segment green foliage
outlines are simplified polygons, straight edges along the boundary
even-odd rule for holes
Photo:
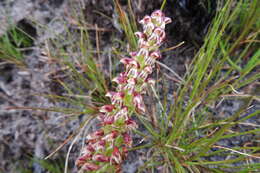
[[[40,159],[42,160],[37,159],[36,162],[38,162],[43,168],[49,172],[54,173],[61,173],[65,172],[63,171],[64,169],[64,160],[58,160],[54,161],[50,160],[46,160]]]
[[[35,164],[38,164],[37,168],[40,168],[47,172],[52,173],[63,173],[64,167],[64,160],[62,159],[51,160],[47,160],[41,159],[31,158],[31,161],[29,165],[28,164],[26,168],[19,167],[18,170],[19,172],[24,173],[33,173],[33,167],[35,167]]]
[[[247,134],[259,134],[260,128],[256,127],[252,130],[244,132],[232,132],[232,127],[237,124],[242,123],[247,119],[259,115],[259,111],[247,114],[246,118],[240,118],[246,113],[248,108],[254,99],[259,99],[259,97],[251,93],[237,94],[237,90],[242,89],[260,78],[260,74],[255,71],[260,64],[260,59],[259,44],[257,39],[259,32],[260,2],[256,0],[250,1],[223,1],[223,5],[217,13],[205,38],[204,43],[190,65],[184,77],[185,81],[181,83],[177,91],[175,100],[167,114],[167,121],[163,121],[162,117],[168,104],[164,102],[163,110],[158,117],[157,129],[152,124],[144,118],[138,117],[150,134],[149,138],[152,143],[146,146],[152,147],[154,152],[153,156],[149,158],[146,169],[153,170],[149,165],[167,165],[164,170],[171,170],[171,172],[230,172],[227,168],[238,162],[243,161],[249,158],[257,158],[256,153],[260,151],[260,147],[247,148],[246,153],[244,147],[226,148],[221,146],[214,153],[212,149],[220,146],[215,145],[219,140]],[[211,109],[212,105],[216,105],[222,98],[227,99],[231,99],[224,96],[232,94],[236,99],[240,99],[241,103],[240,109],[235,112],[232,116],[218,120],[214,119]],[[232,167],[232,171],[255,171],[260,169],[259,164],[251,164],[247,163],[239,167]],[[206,157],[220,155],[227,152],[234,157],[231,159],[217,161],[208,161]],[[215,165],[214,169],[207,165]],[[140,132],[136,133],[146,136]]]
[[[14,63],[20,65],[24,65],[23,60],[23,52],[19,49],[24,48],[26,48],[32,46],[33,42],[32,38],[18,27],[11,27],[6,33],[1,36],[0,37],[0,59]]]
[[[105,96],[107,90],[107,83],[104,75],[99,68],[99,62],[97,56],[97,46],[96,49],[90,39],[89,32],[89,28],[82,10],[85,10],[76,8],[72,10],[72,16],[70,16],[76,24],[73,29],[67,26],[71,24],[64,20],[64,26],[66,29],[65,35],[58,35],[53,39],[46,40],[46,47],[45,51],[47,58],[56,62],[61,68],[66,70],[60,70],[65,78],[60,78],[55,76],[52,78],[53,82],[62,88],[64,94],[57,94],[43,95],[58,102],[68,103],[72,108],[55,107],[53,108],[47,108],[46,110],[65,113],[72,115],[71,118],[75,118],[83,114],[93,114],[97,113],[98,107],[108,102],[108,100]],[[40,26],[44,29],[49,29],[44,26]],[[41,107],[36,109],[42,109]]]
[[[132,9],[131,4],[131,0],[128,0],[128,9],[130,16],[127,15],[127,14],[122,8],[118,0],[114,0],[114,2],[118,16],[119,16],[119,21],[120,25],[123,30],[125,34],[131,50],[136,50],[137,46],[137,42],[136,38],[134,34],[137,30],[137,28],[135,16]]]

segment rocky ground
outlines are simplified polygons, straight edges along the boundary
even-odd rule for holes
[[[0,60],[0,168],[0,172],[7,173],[7,172],[14,173],[19,172],[23,168],[32,168],[34,173],[45,173],[44,169],[32,158],[43,158],[52,152],[70,136],[74,132],[80,127],[81,119],[75,119],[65,124],[66,117],[62,113],[49,112],[41,110],[28,110],[12,109],[15,107],[44,107],[46,108],[55,106],[66,107],[70,106],[63,103],[57,103],[38,94],[48,94],[60,92],[58,87],[53,84],[49,74],[59,68],[57,64],[48,62],[43,53],[44,42],[50,38],[55,38],[55,35],[64,33],[65,28],[63,26],[62,20],[66,20],[66,16],[73,4],[78,3],[85,7],[85,14],[89,23],[98,25],[98,27],[105,28],[113,31],[118,39],[123,39],[124,36],[117,23],[107,19],[106,17],[98,15],[95,11],[101,12],[115,20],[117,18],[112,1],[100,0],[102,1],[92,0],[5,0],[0,2],[0,35],[4,33],[11,24],[18,25],[25,29],[34,39],[33,45],[25,56],[26,68],[19,68],[12,64],[7,64]],[[166,32],[168,36],[164,47],[174,46],[182,41],[187,42],[177,50],[166,54],[162,61],[181,76],[185,73],[185,64],[188,64],[202,41],[214,12],[209,12],[201,6],[185,0],[173,1],[168,2],[165,10],[167,15],[173,17],[173,24],[169,25]],[[163,0],[132,0],[134,12],[139,19],[146,14],[150,14],[155,9],[159,8]],[[130,154],[124,166],[125,172],[134,173],[137,167],[145,163],[142,156],[146,157],[146,151],[139,151]],[[238,109],[240,103],[235,101],[221,103],[222,104],[217,112],[222,112],[224,117]],[[112,41],[111,32],[104,32],[101,36],[101,41],[100,46],[102,50],[111,47]],[[243,136],[235,140],[228,140],[222,141],[222,145],[231,146],[236,145],[240,142],[250,141],[253,137]],[[65,158],[69,145],[65,145],[58,153],[53,156],[53,159]],[[77,147],[74,147],[71,153],[70,161],[72,166],[78,154]],[[127,9],[127,1],[121,0],[120,2],[123,7]],[[259,119],[248,120],[256,124],[260,124]],[[256,104],[252,111],[259,109],[259,105]],[[101,57],[105,64],[106,53]],[[51,30],[43,30],[41,25],[45,26]],[[247,129],[243,125],[236,128]],[[141,140],[136,137],[135,141]],[[172,99],[171,94],[168,99]],[[171,88],[177,87],[173,85]]]
[[[65,140],[73,131],[79,127],[78,121],[72,121],[64,126],[60,124],[65,120],[64,115],[57,113],[42,111],[37,111],[13,109],[8,109],[12,107],[52,107],[58,105],[44,97],[39,96],[39,94],[47,94],[51,93],[52,82],[48,77],[49,73],[58,68],[53,64],[46,63],[46,59],[42,55],[42,50],[40,46],[44,41],[56,34],[63,32],[62,24],[51,20],[61,18],[67,3],[59,0],[51,1],[39,1],[27,0],[7,1],[0,1],[0,35],[7,30],[7,26],[14,24],[17,25],[33,36],[35,40],[33,46],[25,55],[26,68],[17,68],[14,64],[0,64],[0,154],[0,172],[21,172],[22,168],[32,167],[34,173],[40,173],[44,172],[37,162],[33,162],[33,158],[43,158],[55,149],[58,145],[62,144]],[[32,19],[55,30],[55,33],[42,32],[37,26],[32,24]],[[63,157],[67,150],[65,147],[56,158]]]

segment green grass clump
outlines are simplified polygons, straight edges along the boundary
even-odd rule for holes
[[[177,91],[169,112],[166,112],[167,103],[162,106],[162,114],[158,115],[157,129],[145,118],[139,117],[149,132],[149,136],[139,133],[152,141],[150,144],[138,147],[138,148],[149,147],[153,154],[142,169],[146,169],[152,172],[160,165],[167,172],[226,172],[233,172],[238,171],[243,172],[260,171],[260,164],[255,163],[251,164],[247,159],[260,159],[259,153],[260,147],[256,145],[248,147],[243,146],[239,146],[232,148],[218,146],[218,141],[247,134],[259,135],[260,129],[258,125],[252,125],[254,128],[245,132],[233,131],[232,127],[239,124],[243,124],[245,120],[260,115],[260,110],[250,113],[247,111],[255,99],[259,101],[259,97],[254,93],[238,93],[238,90],[243,90],[243,88],[259,80],[260,76],[258,70],[260,63],[259,39],[258,41],[259,32],[260,2],[256,0],[250,1],[223,1],[223,6],[218,11],[205,38],[204,43],[190,65],[184,77],[185,82],[182,82]],[[216,119],[217,115],[213,115],[212,108],[222,100],[240,100],[241,104],[240,108],[232,115],[223,119]],[[206,160],[210,156],[222,156],[228,154],[230,159],[215,161]],[[241,166],[235,166],[236,163],[242,162]],[[257,143],[256,138],[251,141]],[[246,113],[246,117],[242,118]]]
[[[24,66],[25,65],[23,61],[24,59],[23,53],[22,49],[30,47],[33,45],[33,41],[32,37],[28,35],[28,34],[17,27],[11,27],[6,33],[0,36],[0,59],[7,62],[16,64],[20,66]]]
[[[26,165],[26,168],[21,166],[18,166],[17,171],[21,173],[32,173],[36,171],[33,169],[40,169],[45,172],[54,173],[63,173],[64,167],[64,159],[53,159],[47,160],[36,158],[30,158],[30,163]],[[20,164],[23,165],[23,163]]]

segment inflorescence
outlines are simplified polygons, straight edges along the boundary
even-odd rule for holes
[[[136,32],[135,34],[138,39],[138,51],[129,53],[130,57],[123,58],[120,62],[124,64],[125,68],[125,71],[121,73],[115,78],[112,81],[117,83],[118,85],[115,92],[111,91],[105,95],[110,98],[111,104],[102,106],[99,111],[98,119],[101,121],[101,128],[87,136],[86,146],[78,159],[77,159],[76,164],[79,168],[80,172],[92,171],[95,172],[121,172],[121,167],[122,161],[126,158],[129,148],[131,148],[133,143],[131,135],[131,131],[138,127],[137,123],[131,118],[131,114],[135,113],[140,114],[145,114],[146,110],[142,95],[146,93],[147,87],[149,85],[154,85],[155,81],[148,76],[153,72],[156,60],[161,58],[161,55],[158,49],[165,39],[165,25],[171,22],[171,19],[167,17],[159,10],[152,12],[151,16],[145,16],[139,23],[143,25],[143,32]]]

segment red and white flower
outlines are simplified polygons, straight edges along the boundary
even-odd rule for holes
[[[112,112],[115,107],[112,105],[106,105],[102,106],[99,110],[100,112],[105,113]]]
[[[142,114],[146,113],[145,112],[145,106],[143,102],[143,98],[142,98],[141,94],[137,93],[134,93],[133,99],[133,103],[136,109],[136,112]]]
[[[122,157],[120,152],[118,148],[118,147],[115,146],[113,150],[111,158],[111,162],[115,162],[116,164],[120,164],[122,161]]]
[[[123,137],[124,143],[125,144],[129,147],[131,147],[133,142],[132,137],[128,134],[130,133],[125,132],[127,133],[123,133]]]
[[[124,106],[120,109],[122,110],[120,110],[114,115],[115,119],[115,120],[122,119],[127,119],[128,117],[128,107]]]
[[[150,53],[150,57],[154,58],[155,59],[160,59],[161,57],[161,55],[159,51],[152,51],[154,52]]]
[[[143,19],[139,21],[139,23],[145,25],[152,22],[152,20],[150,16],[146,15]]]
[[[137,123],[133,120],[132,119],[128,119],[125,121],[126,127],[127,129],[132,130],[139,128],[138,127]]]
[[[134,90],[136,86],[137,81],[136,78],[132,78],[128,79],[127,83],[124,89],[130,91],[132,93]]]
[[[128,71],[127,76],[130,78],[137,78],[138,74],[138,69],[136,68],[132,68]]]
[[[118,136],[119,132],[115,130],[110,133],[106,135],[101,139],[104,140],[108,142],[114,141],[117,136]]]
[[[125,72],[121,73],[120,72],[119,76],[115,77],[112,81],[115,82],[120,85],[123,84],[125,84],[127,81],[127,76]]]

